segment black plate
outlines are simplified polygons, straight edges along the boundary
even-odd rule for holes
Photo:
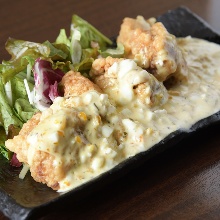
[[[10,166],[7,160],[0,156],[0,210],[7,216],[12,219],[26,219],[30,218],[32,219],[41,216],[44,212],[48,212],[57,207],[62,203],[69,204],[81,200],[93,192],[97,190],[124,175],[133,169],[139,166],[144,162],[153,156],[175,145],[183,139],[200,130],[216,124],[220,124],[220,112],[219,112],[211,116],[200,121],[191,127],[190,131],[176,131],[168,136],[158,144],[155,145],[148,150],[126,160],[107,172],[92,180],[87,183],[80,186],[65,194],[60,194],[54,191],[42,184],[36,183],[28,173],[24,180],[19,180],[18,175],[21,168],[14,168]],[[199,17],[183,6],[178,8],[170,11],[158,17],[158,20],[162,22],[167,27],[168,31],[178,37],[184,37],[190,35],[194,37],[202,38],[216,43],[220,43],[220,36],[205,22]]]

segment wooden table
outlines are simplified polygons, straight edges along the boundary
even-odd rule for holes
[[[172,148],[154,157],[145,163],[140,167],[112,184],[105,187],[92,196],[85,199],[75,206],[70,208],[65,208],[61,204],[61,209],[45,215],[42,219],[157,219],[220,219],[220,146],[219,125],[200,132]],[[119,30],[122,19],[126,16],[135,17],[138,15],[142,15],[147,18],[152,16],[156,16],[183,4],[206,20],[214,29],[220,32],[220,18],[219,14],[220,0],[171,0],[167,1],[161,0],[108,0],[102,1],[88,0],[84,1],[70,0],[61,1],[49,0],[40,0],[36,1],[22,0],[17,1],[7,0],[0,0],[0,60],[9,58],[4,48],[4,44],[8,37],[32,41],[41,42],[47,40],[54,41],[61,27],[69,30],[72,13],[76,13],[92,24],[108,36],[116,36]],[[0,212],[0,220],[8,219]]]

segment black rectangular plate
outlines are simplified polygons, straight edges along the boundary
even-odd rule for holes
[[[21,168],[15,168],[10,166],[7,160],[0,156],[0,210],[11,219],[33,219],[51,211],[53,209],[64,203],[66,204],[75,202],[81,200],[90,194],[98,190],[111,182],[116,180],[126,174],[133,169],[139,166],[150,158],[163,151],[173,146],[179,142],[184,138],[188,137],[192,134],[215,124],[220,124],[220,112],[219,112],[211,116],[200,121],[193,125],[189,131],[177,131],[171,134],[159,143],[150,148],[150,149],[124,161],[111,170],[76,188],[64,194],[60,194],[54,191],[42,184],[35,182],[29,174],[22,181],[18,177]],[[220,37],[208,24],[195,14],[185,7],[179,7],[160,16],[157,19],[163,23],[170,33],[171,33],[178,37],[190,36],[205,39],[220,44]]]

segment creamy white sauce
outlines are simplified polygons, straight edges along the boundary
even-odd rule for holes
[[[90,91],[78,97],[62,98],[57,98],[51,108],[43,112],[42,118],[38,126],[32,130],[28,137],[28,141],[30,145],[28,153],[28,162],[31,166],[35,148],[36,148],[54,155],[54,167],[71,164],[70,169],[66,170],[65,177],[59,181],[60,188],[59,192],[65,192],[91,179],[112,168],[124,160],[150,148],[171,133],[179,129],[187,130],[200,119],[210,116],[220,110],[220,46],[202,40],[189,38],[183,39],[179,39],[178,43],[184,54],[189,70],[188,81],[178,86],[172,87],[172,91],[168,91],[164,103],[156,108],[149,108],[148,103],[138,101],[133,90],[133,86],[145,81],[149,76],[147,72],[136,65],[134,61],[128,60],[123,61],[110,67],[109,71],[118,72],[119,79],[117,92],[115,89],[111,95],[108,89],[106,94],[101,94],[95,91]]]

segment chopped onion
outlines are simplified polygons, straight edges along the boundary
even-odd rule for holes
[[[29,165],[24,163],[23,166],[23,167],[19,175],[20,180],[21,179],[25,179],[24,178],[29,170]]]
[[[12,96],[11,82],[9,81],[5,84],[5,88],[6,96],[10,105],[12,106],[13,103]]]
[[[29,63],[27,66],[27,79],[29,82],[31,75],[31,71],[32,67]]]
[[[24,83],[25,87],[28,97],[30,104],[33,104],[33,96],[31,92],[28,84],[27,79],[24,79]]]

